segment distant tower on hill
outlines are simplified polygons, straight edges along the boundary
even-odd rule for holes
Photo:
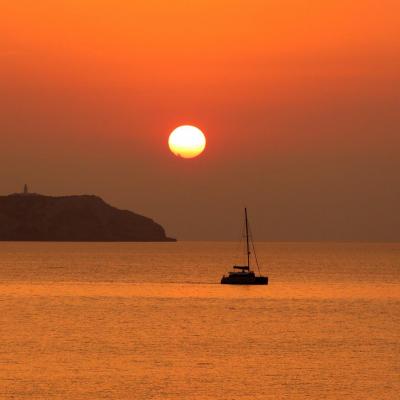
[[[25,195],[29,194],[28,188],[27,184],[24,185],[23,194]]]

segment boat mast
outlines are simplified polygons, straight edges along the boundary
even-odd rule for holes
[[[245,208],[245,222],[246,234],[246,238],[247,256],[247,264],[249,271],[250,269],[250,253],[249,242],[248,225],[247,208]]]

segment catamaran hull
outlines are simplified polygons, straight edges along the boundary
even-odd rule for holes
[[[229,277],[222,277],[221,282],[221,284],[243,285],[268,285],[268,277],[256,277],[253,279],[248,279],[239,277],[232,278],[228,276]]]

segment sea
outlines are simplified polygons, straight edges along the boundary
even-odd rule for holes
[[[255,243],[262,273],[269,276],[269,286],[242,286],[220,285],[221,276],[242,260],[241,247],[234,242],[120,243],[45,243],[1,242],[0,247],[0,399],[85,399],[184,400],[341,399],[400,399],[400,243]]]

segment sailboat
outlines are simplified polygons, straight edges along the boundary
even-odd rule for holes
[[[251,239],[249,236],[249,226],[247,212],[247,208],[245,208],[245,222],[246,238],[247,260],[247,265],[237,265],[233,266],[234,271],[229,272],[228,276],[224,275],[221,279],[221,284],[227,284],[250,285],[268,285],[268,277],[261,275],[258,265],[258,263],[254,248],[253,242],[251,242],[253,251],[255,258],[257,267],[259,271],[259,276],[256,276],[255,272],[251,270],[250,263],[251,254],[250,243]]]

